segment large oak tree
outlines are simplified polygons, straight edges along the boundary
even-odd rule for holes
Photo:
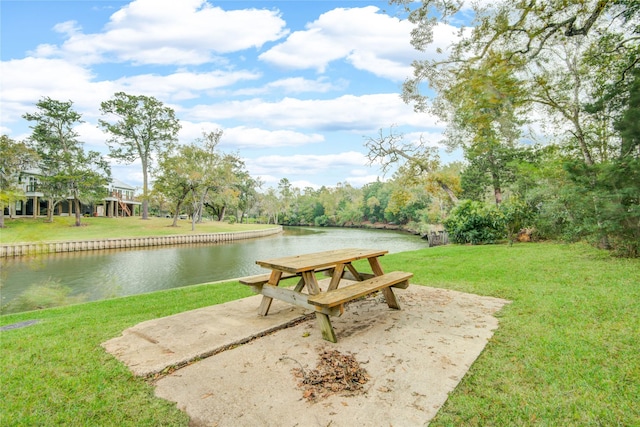
[[[121,92],[117,92],[112,99],[101,103],[101,111],[103,115],[109,116],[116,121],[99,120],[99,125],[111,135],[108,141],[111,157],[126,164],[130,164],[136,160],[140,160],[142,169],[143,184],[142,219],[148,219],[148,208],[149,176],[153,169],[154,164],[165,151],[169,150],[177,140],[177,134],[181,127],[174,111],[155,98],[141,95],[132,95]]]

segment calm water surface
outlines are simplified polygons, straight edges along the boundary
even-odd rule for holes
[[[11,258],[0,261],[2,286],[0,290],[3,305],[9,302],[30,286],[53,280],[72,289],[72,295],[84,294],[87,300],[96,300],[118,296],[131,295],[263,273],[268,271],[255,264],[255,260],[335,249],[355,247],[384,249],[392,253],[421,249],[428,246],[425,240],[407,233],[384,230],[373,230],[330,228],[296,228],[285,228],[285,232],[275,236],[223,244],[182,245],[140,249],[128,249],[52,254],[30,257]]]

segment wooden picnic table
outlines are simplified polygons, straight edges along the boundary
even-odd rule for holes
[[[273,297],[304,308],[314,310],[324,339],[333,342],[337,341],[329,316],[341,316],[344,311],[344,304],[352,300],[377,290],[382,290],[389,308],[400,309],[400,305],[391,287],[406,288],[412,274],[403,272],[384,273],[378,258],[389,252],[385,250],[351,248],[334,250],[256,261],[257,264],[272,271],[267,274],[248,277],[240,280],[241,283],[252,286],[255,292],[264,295],[259,310],[260,315],[267,316]],[[321,290],[316,277],[316,272],[324,271],[331,276],[327,290]],[[351,263],[367,258],[372,273],[359,272]],[[297,276],[299,281],[293,289],[278,286],[282,281]],[[345,286],[338,288],[344,278],[357,282]]]

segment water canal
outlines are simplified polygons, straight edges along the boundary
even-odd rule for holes
[[[56,282],[71,289],[73,295],[82,295],[89,301],[137,294],[262,273],[266,271],[255,264],[255,260],[327,250],[353,247],[378,248],[394,253],[419,249],[427,247],[427,242],[418,236],[396,231],[334,228],[311,228],[286,227],[284,233],[269,237],[218,244],[204,244],[157,247],[140,249],[122,249],[37,255],[33,257],[4,258],[0,261],[2,268],[2,286],[0,290],[3,305],[9,302],[30,286],[51,282]]]

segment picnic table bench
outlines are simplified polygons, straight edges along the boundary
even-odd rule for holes
[[[270,273],[247,277],[240,279],[240,283],[251,286],[254,292],[264,295],[259,310],[260,315],[266,316],[274,298],[314,311],[324,339],[336,343],[337,339],[330,320],[330,316],[341,316],[344,312],[344,304],[376,291],[382,292],[389,307],[395,309],[401,308],[392,288],[407,288],[413,273],[397,271],[384,274],[378,258],[389,252],[382,250],[360,249],[341,249],[280,258],[255,261],[258,265],[270,269]],[[361,259],[367,259],[373,273],[363,273],[358,271],[351,263]],[[324,272],[331,277],[327,290],[321,291],[316,276],[316,272]],[[293,289],[279,286],[281,281],[296,277],[300,278]],[[357,282],[339,287],[343,279]],[[307,292],[302,292],[306,288]]]

